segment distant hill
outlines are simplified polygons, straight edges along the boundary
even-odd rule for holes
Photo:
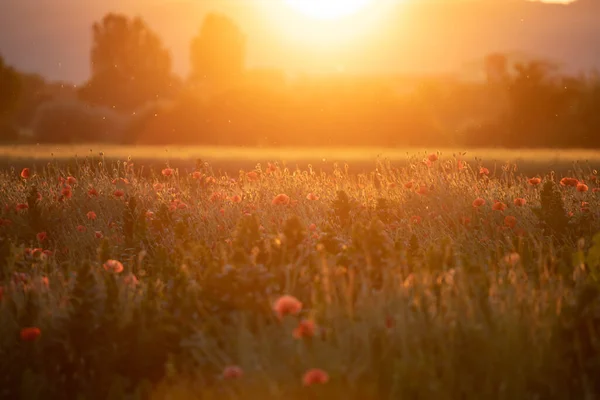
[[[473,67],[487,53],[501,51],[542,57],[561,62],[565,70],[574,72],[600,67],[600,1],[584,0],[568,5],[545,4],[527,1],[482,0],[478,1],[405,1],[398,4],[392,16],[382,23],[381,31],[372,35],[369,43],[358,43],[351,51],[339,52],[340,63],[352,66],[352,72],[382,73],[434,73],[464,70],[465,62]],[[225,11],[237,20],[249,37],[248,64],[289,70],[293,72],[307,71],[317,64],[319,54],[308,49],[290,50],[291,43],[267,22],[264,10],[255,5],[262,2],[262,8],[275,0],[180,0],[85,0],[1,0],[0,5],[0,52],[8,62],[25,71],[40,73],[48,78],[79,83],[87,78],[91,23],[110,11],[121,11],[132,15],[139,14],[161,35],[166,45],[172,50],[176,72],[183,75],[187,72],[189,42],[197,31],[206,12],[214,9]],[[361,52],[375,48],[379,50],[376,56],[362,57]]]

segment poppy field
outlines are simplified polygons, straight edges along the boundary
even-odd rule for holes
[[[88,159],[13,166],[0,171],[0,398],[43,399],[477,399],[591,399],[600,396],[600,182],[592,164],[576,163],[564,171],[525,174],[513,163],[497,168],[459,152],[452,155],[429,153],[410,156],[400,165],[380,160],[363,172],[354,172],[352,164],[333,163],[329,172],[308,165],[291,168],[278,162],[260,164],[231,173],[220,173],[210,162],[200,161],[188,169],[168,163],[144,170],[132,159],[121,162]]]

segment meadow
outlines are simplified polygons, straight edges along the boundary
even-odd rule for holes
[[[491,151],[383,152],[378,149],[342,152],[280,149],[259,152],[169,149],[158,155],[155,148],[51,148],[1,147],[0,198],[0,397],[30,399],[320,399],[579,399],[600,397],[600,206],[600,184],[595,168],[600,158],[595,152],[556,153]]]

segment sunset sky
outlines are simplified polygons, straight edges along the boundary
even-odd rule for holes
[[[588,65],[591,60],[578,37],[587,38],[586,42],[591,45],[590,27],[600,25],[600,16],[581,13],[567,21],[569,7],[549,7],[549,11],[535,12],[510,0],[477,0],[466,2],[459,0],[434,1],[398,0],[330,0],[326,9],[322,0],[129,0],[3,0],[0,4],[0,52],[8,62],[28,71],[40,72],[51,78],[78,82],[87,78],[92,23],[110,11],[118,11],[133,15],[141,15],[160,36],[171,51],[176,72],[185,76],[189,65],[189,42],[198,31],[205,14],[210,11],[222,12],[232,17],[248,36],[248,65],[252,67],[280,68],[290,72],[392,73],[406,71],[427,73],[459,68],[461,64],[480,58],[489,51],[511,51],[536,52],[561,59],[582,58]],[[577,40],[575,47],[567,40]]]

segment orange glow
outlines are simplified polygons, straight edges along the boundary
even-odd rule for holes
[[[368,41],[368,36],[380,31],[379,27],[392,7],[397,4],[399,0],[282,0],[278,1],[267,1],[262,3],[266,13],[275,24],[275,31],[281,32],[282,36],[296,46],[309,48],[313,50],[322,49],[338,49],[348,46],[355,48]]]
[[[286,0],[291,7],[312,18],[329,20],[341,18],[357,13],[374,0]]]

